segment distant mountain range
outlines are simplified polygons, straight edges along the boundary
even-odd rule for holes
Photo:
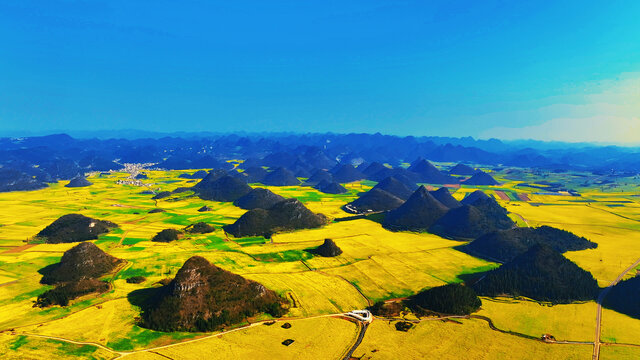
[[[566,147],[535,142],[507,143],[496,140],[476,140],[472,138],[404,137],[376,134],[241,134],[183,133],[160,137],[151,137],[156,133],[149,133],[149,137],[132,139],[120,138],[74,138],[66,134],[16,138],[0,138],[0,167],[17,171],[12,178],[0,177],[0,189],[7,191],[39,187],[46,183],[71,179],[90,171],[105,171],[121,168],[123,163],[155,163],[167,169],[222,168],[228,170],[232,167],[226,160],[239,159],[246,160],[245,166],[267,166],[271,168],[283,167],[290,170],[298,177],[308,177],[318,169],[334,170],[333,175],[347,182],[363,176],[367,168],[358,165],[376,164],[381,179],[393,175],[398,177],[402,171],[399,165],[413,162],[415,170],[427,179],[430,175],[430,169],[415,162],[416,158],[444,162],[458,162],[491,166],[512,166],[545,169],[550,171],[579,170],[601,173],[615,172],[630,175],[640,173],[640,149],[611,146],[576,146],[568,143]],[[381,169],[380,164],[387,164],[397,169]]]

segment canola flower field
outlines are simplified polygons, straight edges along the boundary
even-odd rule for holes
[[[335,315],[362,308],[381,300],[405,297],[430,287],[463,281],[465,275],[486,271],[500,266],[455,250],[461,243],[425,233],[390,232],[370,219],[331,222],[322,228],[275,234],[270,240],[261,237],[235,238],[226,235],[220,226],[236,221],[245,211],[228,203],[203,201],[187,190],[156,201],[144,190],[167,191],[194,185],[195,181],[177,177],[186,171],[147,171],[146,187],[117,184],[131,175],[123,172],[91,175],[92,187],[65,188],[65,180],[38,191],[0,193],[0,357],[5,358],[57,358],[134,359],[259,358],[269,354],[274,358],[340,359],[358,336],[356,325]],[[493,331],[483,319],[444,320],[424,319],[408,332],[396,331],[392,321],[375,319],[353,356],[368,359],[419,358],[507,358],[515,351],[532,359],[584,359],[590,356],[594,339],[596,302],[553,306],[524,299],[484,298],[479,314],[491,319],[496,328],[515,334]],[[508,209],[519,226],[549,225],[571,231],[599,244],[597,249],[564,254],[571,260],[592,273],[602,287],[607,285],[640,256],[640,208],[637,185],[632,178],[617,188],[606,188],[584,182],[584,177],[573,174],[544,174],[544,180],[564,183],[582,196],[548,192],[522,185],[539,183],[542,175],[522,170],[518,173],[492,172],[502,185],[451,188],[458,200],[480,188]],[[259,282],[291,300],[291,308],[284,318],[271,325],[268,316],[258,317],[229,333],[162,333],[138,327],[139,309],[130,302],[132,294],[173,276],[186,259],[196,254],[227,270]],[[52,287],[40,284],[40,269],[59,261],[64,252],[76,244],[44,244],[34,240],[34,235],[57,218],[73,212],[118,224],[118,228],[92,242],[112,256],[126,260],[126,265],[104,279],[111,283],[111,290],[100,295],[90,294],[75,300],[67,307],[34,308],[33,304],[38,295]],[[602,359],[633,359],[640,355],[640,321],[604,308],[602,323]],[[305,186],[265,187],[285,197],[296,197],[312,211],[323,213],[330,219],[349,216],[340,208],[376,183],[365,181],[345,185],[350,192],[342,195],[327,195]],[[216,226],[215,233],[188,236],[171,243],[154,243],[149,240],[163,228],[180,229],[200,221]],[[307,250],[321,245],[325,238],[332,238],[344,252],[336,258],[313,257]],[[519,335],[538,338],[543,334],[551,334],[569,344],[548,344]],[[125,280],[133,275],[147,278],[141,284],[129,284]],[[289,347],[280,344],[287,339],[296,340]],[[293,327],[284,330],[280,325],[288,321]],[[205,204],[213,211],[197,212]],[[159,207],[166,212],[148,213]]]

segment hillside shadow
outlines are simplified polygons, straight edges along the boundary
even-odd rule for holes
[[[364,217],[368,220],[378,223],[382,224],[386,215],[386,212],[381,212],[383,213],[371,214],[367,215]]]
[[[501,262],[497,260],[480,253],[474,251],[469,248],[468,243],[463,244],[452,247],[456,250],[479,259],[485,260],[490,262],[494,262],[499,264],[503,264]],[[450,240],[454,240],[456,239],[452,239]]]
[[[41,284],[47,284],[51,285],[55,282],[51,281],[50,276],[60,265],[60,263],[55,263],[46,266],[36,271],[43,277],[39,280]]]
[[[48,265],[36,271],[40,274],[44,276],[51,274],[55,269],[59,267],[59,263],[55,263]]]
[[[312,248],[308,248],[302,249],[302,251],[310,254],[314,256],[320,256],[320,254],[318,254],[316,246]]]
[[[150,329],[143,319],[145,319],[148,312],[152,309],[160,295],[165,286],[160,286],[162,287],[146,288],[132,291],[127,295],[127,299],[131,305],[139,307],[140,311],[140,317],[136,317],[135,321],[136,325],[143,328]]]
[[[140,308],[143,311],[147,310],[151,306],[153,305],[155,300],[164,288],[164,286],[160,286],[162,287],[146,288],[132,291],[127,295],[127,299],[129,303]]]
[[[485,276],[490,270],[488,271],[479,272],[475,273],[462,274],[455,276],[459,279],[463,281],[466,286],[471,286],[473,285]]]

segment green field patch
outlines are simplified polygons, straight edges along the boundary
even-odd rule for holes
[[[304,203],[307,202],[319,202],[327,198],[326,194],[322,194],[318,192],[310,191],[305,191],[295,197],[300,201]]]
[[[237,265],[237,262],[234,260],[229,258],[226,258],[215,261],[216,266],[217,265],[225,265],[228,267],[232,267]]]
[[[362,180],[360,183],[361,185],[371,187],[375,187],[373,186],[377,185],[377,182],[369,180]]]
[[[47,241],[43,238],[35,237],[28,240],[29,245],[30,244],[45,244],[46,242]]]
[[[199,203],[194,203],[188,204],[180,208],[183,209],[195,209],[199,208],[203,206],[203,203],[201,203],[197,202]]]
[[[232,250],[228,243],[223,239],[219,237],[215,236],[210,236],[203,239],[198,239],[193,242],[197,245],[201,245],[204,244],[205,249],[216,250],[221,250],[228,251]]]
[[[137,215],[142,213],[146,211],[143,209],[134,208],[122,207],[115,207],[112,209],[108,209],[111,214],[124,215]]]
[[[147,241],[149,239],[137,238],[125,238],[122,242],[123,245],[134,245],[138,243],[143,241]],[[140,248],[143,249],[145,248]]]
[[[44,285],[43,286],[31,291],[24,293],[21,294],[17,296],[12,299],[12,302],[17,302],[22,301],[39,296],[39,295],[52,288],[52,286],[48,286]]]
[[[514,190],[509,188],[498,187],[491,185],[466,185],[462,184],[460,188],[471,189],[476,189],[491,193],[493,191],[501,191],[511,198],[510,193],[514,192]],[[520,200],[516,196],[513,200],[519,201]],[[433,183],[434,187],[438,187],[440,185],[434,184]],[[498,196],[496,195],[494,194],[494,196]]]
[[[406,291],[393,291],[389,293],[389,299],[400,298],[408,297],[415,294],[413,292],[409,290],[404,290]]]
[[[233,240],[240,245],[242,247],[255,245],[259,245],[267,243],[267,241],[264,237],[260,236],[258,237],[250,237],[237,239]]]
[[[167,223],[178,225],[187,226],[191,224],[193,222],[189,219],[193,216],[189,215],[181,215],[169,213],[165,213],[168,217],[169,218],[164,221]]]
[[[130,339],[126,338],[122,338],[115,341],[109,341],[106,346],[117,351],[129,351],[134,349],[133,341]]]
[[[16,350],[17,350],[24,345],[28,343],[28,340],[26,336],[22,335],[21,334],[18,338],[11,342],[11,343],[9,346],[10,349],[15,351]]]
[[[95,244],[103,244],[109,242],[119,242],[121,238],[120,236],[114,235],[101,235],[95,242]]]
[[[222,217],[223,220],[226,219],[227,221],[221,221],[213,220],[203,221],[211,225],[218,227],[222,227],[231,223],[235,222],[238,219],[236,218],[226,217]]]
[[[51,307],[43,310],[38,313],[40,315],[52,316],[54,318],[52,319],[57,319],[67,315],[71,313],[71,307],[76,305],[78,304],[73,304],[72,306],[66,307]]]
[[[413,295],[415,295],[415,293],[409,290],[398,290],[400,291],[395,291],[387,292],[386,296],[378,297],[371,297],[370,300],[372,300],[375,304],[375,302],[384,301],[391,299],[399,299],[409,297]],[[358,287],[358,286],[354,284],[354,286]]]
[[[453,282],[464,282],[470,279],[478,277],[473,274],[479,274],[490,271],[500,266],[496,263],[487,263],[489,264],[473,267],[469,267],[463,266],[461,272],[457,275]]]
[[[182,340],[195,338],[197,336],[201,334],[196,333],[178,332],[174,332],[170,334],[171,338],[175,340]]]
[[[132,246],[134,247],[130,247],[125,250],[129,251],[142,251],[146,249],[145,247],[138,247]]]
[[[126,279],[135,276],[141,276],[145,277],[153,274],[154,273],[150,272],[143,268],[138,268],[130,267],[119,272],[117,276],[117,279]]]
[[[471,267],[462,266],[462,272],[459,274],[472,274],[476,273],[489,271],[499,267],[499,264],[495,263],[490,263],[481,266]]]
[[[312,254],[306,251],[300,250],[286,250],[281,252],[265,253],[252,255],[254,258],[260,261],[271,262],[287,262],[304,260],[312,258],[313,256]]]
[[[213,243],[205,245],[205,249],[212,250],[216,250],[229,251],[233,250],[225,243],[223,242],[221,243]]]
[[[164,336],[164,333],[141,328],[137,326],[133,326],[132,330],[124,337],[120,339],[113,341],[108,341],[107,346],[117,351],[130,351],[140,347],[144,347],[148,345],[152,342]]]
[[[25,221],[23,222],[19,222],[15,223],[15,225],[26,226],[36,226],[36,224],[34,222],[30,221]]]
[[[511,201],[521,201],[516,192],[514,191],[504,191],[505,194],[509,197]]]
[[[72,308],[70,310],[76,311],[80,309],[83,309],[92,305],[100,300],[99,298],[93,298],[89,299],[86,299],[73,304],[73,305],[68,308]],[[104,293],[106,294],[113,293],[113,289],[110,293]],[[103,295],[105,295],[104,294],[100,294]]]
[[[72,355],[86,358],[89,355],[95,352],[98,348],[92,345],[79,345],[51,339],[47,339],[47,342],[53,344],[58,345],[57,350],[60,353],[66,355]]]
[[[519,216],[513,213],[509,213],[508,216],[515,222],[518,227],[528,227],[527,223]]]
[[[328,301],[334,306],[341,311],[343,310],[338,303],[334,300],[329,298]]]

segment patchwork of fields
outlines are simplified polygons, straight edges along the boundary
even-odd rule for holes
[[[366,307],[378,301],[404,297],[434,286],[463,281],[467,275],[494,269],[500,265],[471,256],[455,249],[463,243],[424,233],[390,232],[371,219],[331,222],[322,228],[277,234],[271,237],[232,238],[220,226],[234,222],[246,211],[227,203],[203,201],[188,190],[157,201],[143,190],[169,191],[194,184],[194,180],[177,178],[183,171],[146,171],[148,187],[116,184],[130,175],[124,172],[90,176],[91,187],[65,188],[65,181],[37,191],[0,193],[0,355],[4,358],[41,358],[50,353],[58,357],[108,359],[120,357],[135,359],[260,358],[267,352],[274,358],[340,359],[358,335],[358,326],[335,315]],[[396,331],[393,322],[377,319],[369,326],[363,342],[352,356],[364,359],[425,358],[507,359],[515,352],[531,359],[586,359],[591,353],[594,341],[596,302],[553,306],[523,299],[485,298],[479,315],[492,319],[494,326],[513,335],[492,330],[486,321],[474,318],[457,321],[423,320],[408,332]],[[491,173],[504,184],[500,186],[460,186],[452,195],[459,199],[480,188],[509,210],[519,226],[548,225],[568,230],[599,244],[597,249],[569,252],[565,256],[593,274],[601,286],[606,286],[640,256],[640,205],[637,184],[606,191],[593,186],[582,186],[583,178],[565,174],[550,174],[554,181],[569,183],[582,195],[550,194],[521,184],[534,184],[537,178],[530,173]],[[136,290],[156,286],[159,281],[173,277],[185,260],[197,254],[220,267],[258,282],[291,300],[291,307],[285,318],[269,326],[261,322],[272,320],[266,315],[250,320],[260,324],[224,334],[164,333],[141,328],[135,323],[140,310],[131,303]],[[36,233],[59,217],[72,212],[116,223],[119,227],[93,242],[104,251],[128,262],[120,271],[108,277],[112,290],[100,295],[88,295],[73,301],[69,307],[33,308],[37,296],[52,287],[40,284],[39,270],[60,260],[61,255],[76,244],[44,244],[31,241]],[[640,353],[640,321],[609,310],[603,310],[601,359],[636,358]],[[340,195],[323,194],[308,186],[266,187],[282,196],[299,198],[311,211],[323,213],[331,219],[349,216],[340,208],[375,184],[367,181],[347,184],[348,193]],[[216,232],[200,235],[189,234],[173,243],[156,243],[149,240],[163,228],[181,229],[199,221],[216,226]],[[318,246],[329,237],[344,251],[339,257],[325,258],[312,255],[308,250]],[[557,339],[575,343],[554,345],[525,337],[539,338],[543,334],[551,334]],[[129,284],[124,280],[137,275],[147,278],[142,284]],[[280,327],[285,320],[293,324],[289,330]],[[289,347],[280,344],[287,339],[295,340]],[[197,212],[205,204],[213,211]],[[158,207],[166,212],[148,213]]]

